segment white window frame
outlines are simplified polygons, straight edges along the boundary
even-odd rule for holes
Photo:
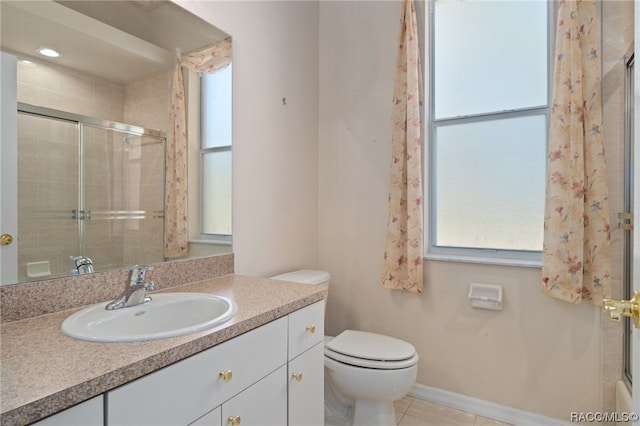
[[[232,243],[232,234],[208,234],[203,232],[203,187],[202,183],[203,177],[203,159],[206,152],[225,150],[232,151],[232,144],[223,148],[202,149],[203,143],[202,121],[203,107],[201,77],[197,72],[189,71],[186,78],[188,83],[187,97],[188,109],[188,162],[189,166],[188,183],[189,194],[198,194],[198,197],[189,197],[189,217],[188,221],[189,233],[189,243],[208,244],[230,246]]]
[[[425,258],[431,260],[449,261],[530,267],[540,267],[542,262],[542,248],[538,251],[513,250],[459,247],[447,247],[435,245],[436,210],[435,194],[435,168],[431,162],[434,158],[436,131],[439,126],[479,122],[509,118],[514,118],[545,114],[547,123],[546,130],[548,138],[548,127],[552,94],[555,12],[554,2],[549,2],[547,7],[548,23],[548,55],[547,105],[536,107],[517,109],[493,113],[473,115],[435,120],[435,100],[434,63],[435,41],[435,0],[428,0],[427,22],[429,23],[428,38],[429,51],[427,53],[429,60],[429,72],[426,85],[429,89],[428,104],[426,111],[427,127],[429,136],[424,155],[425,198],[428,202],[424,212]]]

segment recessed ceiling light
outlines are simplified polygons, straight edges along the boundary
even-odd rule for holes
[[[40,47],[36,49],[39,53],[45,56],[55,58],[60,56],[61,54],[57,51],[53,49],[45,47]]]
[[[19,61],[19,62],[24,65],[31,66],[35,65],[32,61],[24,59],[22,60]]]

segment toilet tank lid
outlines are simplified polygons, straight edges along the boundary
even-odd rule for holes
[[[272,277],[270,278],[276,280],[287,281],[305,284],[310,284],[314,285],[319,284],[328,283],[331,277],[329,273],[325,271],[313,270],[297,270]]]

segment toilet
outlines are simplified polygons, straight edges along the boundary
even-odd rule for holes
[[[354,330],[346,330],[335,337],[325,337],[324,359],[325,371],[325,426],[396,426],[396,421],[393,403],[408,393],[416,379],[418,356],[413,346],[407,342],[386,335]],[[329,284],[330,274],[324,271],[308,270],[299,270],[271,277],[272,279],[313,285],[322,284]]]

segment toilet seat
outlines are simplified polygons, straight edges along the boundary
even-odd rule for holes
[[[408,368],[416,364],[418,360],[418,356],[413,345],[401,340],[387,336],[373,333],[351,330],[347,330],[325,343],[325,356],[348,365],[367,368],[388,370]]]

